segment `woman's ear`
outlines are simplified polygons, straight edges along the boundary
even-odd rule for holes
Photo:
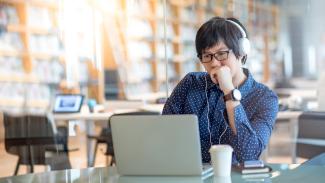
[[[243,60],[244,56],[239,56],[237,60],[242,63],[242,58]]]

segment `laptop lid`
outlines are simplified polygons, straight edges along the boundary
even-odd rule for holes
[[[81,107],[83,103],[84,96],[80,94],[58,94],[57,96],[56,94],[55,102],[53,110],[54,113],[75,113],[80,112]]]
[[[204,179],[198,176],[119,176],[117,180],[117,183],[204,183]]]
[[[142,115],[136,116],[113,116],[111,119],[111,123],[113,143],[117,169],[120,175],[202,175],[202,165],[200,144],[199,135],[197,115]]]

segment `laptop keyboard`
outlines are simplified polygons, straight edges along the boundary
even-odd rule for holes
[[[202,175],[205,175],[210,173],[213,172],[213,168],[212,165],[208,164],[203,164],[202,169]]]
[[[203,164],[202,169],[202,180],[204,180],[212,176],[213,174],[213,169],[212,165],[208,164]]]
[[[203,164],[202,168],[203,170],[203,172],[212,168],[212,165],[208,164]]]

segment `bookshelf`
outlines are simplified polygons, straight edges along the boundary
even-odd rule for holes
[[[176,85],[188,72],[204,70],[196,56],[195,45],[195,38],[196,32],[200,25],[209,19],[214,16],[231,17],[236,17],[247,27],[253,47],[252,55],[250,55],[246,66],[251,70],[258,80],[265,83],[269,82],[273,71],[273,62],[272,54],[274,51],[279,31],[279,18],[278,7],[270,1],[238,0],[195,0],[187,1],[167,0],[167,23],[166,27],[167,33],[167,54],[169,79],[168,77],[170,92]],[[116,12],[111,12],[106,19],[114,19],[118,22],[126,22],[126,24],[120,24],[116,23],[116,34],[106,33],[109,40],[115,40],[107,43],[111,45],[119,45],[120,48],[116,48],[111,51],[112,56],[105,60],[105,69],[117,69],[121,79],[119,89],[124,93],[118,96],[128,99],[132,99],[131,94],[155,93],[159,93],[165,96],[166,71],[164,59],[164,32],[163,1],[156,1],[152,0],[142,1],[128,1],[124,0],[117,4],[117,8]]]
[[[100,39],[101,29],[101,22],[95,19],[96,13],[90,1],[86,0],[81,0],[77,3],[73,1],[43,0],[0,0],[1,6],[1,13],[4,12],[5,25],[5,29],[0,36],[0,63],[5,66],[0,69],[0,86],[1,90],[0,105],[0,110],[29,110],[22,112],[42,113],[50,109],[51,102],[56,93],[82,93],[88,98],[96,99],[98,103],[103,103],[103,91],[102,76],[100,63],[95,62],[97,55],[94,55],[96,51],[100,52],[100,46],[95,43],[95,39]],[[12,105],[6,105],[5,101],[11,101]]]
[[[0,85],[1,90],[0,105],[1,110],[18,111],[24,112],[39,113],[45,112],[50,106],[52,91],[61,81],[64,77],[65,73],[64,65],[65,59],[62,49],[61,42],[58,36],[57,14],[58,8],[57,1],[49,0],[0,0],[1,10],[4,15],[6,29],[0,36],[0,62],[2,66],[0,70]]]

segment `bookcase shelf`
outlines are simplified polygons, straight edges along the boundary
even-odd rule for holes
[[[0,50],[0,56],[16,57],[23,57],[28,55],[29,54],[19,51],[9,50],[11,51],[7,50],[9,51],[5,50]]]
[[[253,71],[258,75],[259,81],[268,82],[271,72],[270,54],[273,49],[266,45],[272,41],[274,42],[279,30],[279,19],[278,7],[271,1],[260,1],[246,0],[242,1],[228,0],[197,0],[187,1],[167,0],[167,16],[166,20],[167,26],[167,55],[170,86],[172,90],[175,85],[186,73],[204,70],[196,56],[195,43],[194,41],[197,29],[202,24],[213,16],[232,17],[238,18],[247,28],[253,45],[257,44],[259,46],[252,46],[255,50],[261,52],[261,57],[252,54],[249,59],[248,67],[258,64],[261,65],[262,71]],[[150,85],[148,92],[155,93],[164,93],[166,79],[165,74],[164,51],[164,33],[163,1],[157,1],[153,0],[132,2],[133,4],[125,0],[121,0],[115,13],[118,18],[114,21],[121,22],[142,21],[136,29],[143,30],[151,33],[134,36],[127,36],[125,32],[130,31],[127,26],[116,27],[116,35],[106,31],[107,37],[114,37],[110,43],[112,45],[121,45],[119,49],[115,49],[109,51],[112,55],[109,60],[105,60],[106,69],[117,69],[121,78],[120,83],[121,89],[124,93],[120,96],[128,98],[128,94],[125,89],[129,83],[134,85],[134,82],[129,82],[127,78],[137,78],[137,83],[142,80],[142,84]],[[136,72],[131,72],[135,66],[129,63],[139,64],[141,60],[149,61],[146,63],[151,65],[150,72],[142,67],[140,74]],[[137,53],[145,50],[143,54],[150,52],[151,57],[144,57],[134,58],[132,52],[135,49],[129,49],[128,44],[131,42],[135,45]],[[142,76],[141,72],[149,72],[152,77],[150,80]],[[132,93],[133,98],[137,93],[142,94],[143,90],[137,90],[134,87]],[[146,48],[141,48],[143,44],[147,44]],[[116,55],[123,56],[117,60]],[[126,69],[128,77],[124,76]],[[256,40],[262,40],[259,42],[255,43]],[[108,20],[114,17],[107,17]]]
[[[50,104],[51,98],[51,91],[56,84],[57,86],[64,76],[61,69],[64,69],[65,57],[60,51],[59,43],[57,41],[57,50],[53,49],[53,39],[57,39],[57,24],[55,19],[58,9],[58,2],[53,0],[0,0],[1,6],[9,9],[4,9],[8,19],[8,23],[6,26],[6,32],[4,32],[3,40],[0,39],[0,44],[3,43],[0,47],[0,61],[3,66],[0,78],[1,95],[0,100],[0,109],[25,108],[31,111],[36,111],[47,110]],[[46,61],[41,68],[34,64],[41,60]],[[50,73],[46,76],[41,76],[40,71]],[[35,17],[39,12],[34,11],[42,11],[42,16]],[[36,21],[44,25],[39,26],[32,23]],[[36,40],[37,36],[43,36],[41,40]],[[63,66],[58,72],[58,64]],[[58,62],[57,64],[53,62]]]
[[[34,83],[36,84],[40,82],[35,76],[28,76],[16,74],[5,75],[1,74],[0,77],[0,82],[10,82],[27,83]]]
[[[27,30],[26,26],[22,25],[18,25],[12,24],[7,26],[7,30],[10,32],[17,32],[22,33],[27,31]]]

